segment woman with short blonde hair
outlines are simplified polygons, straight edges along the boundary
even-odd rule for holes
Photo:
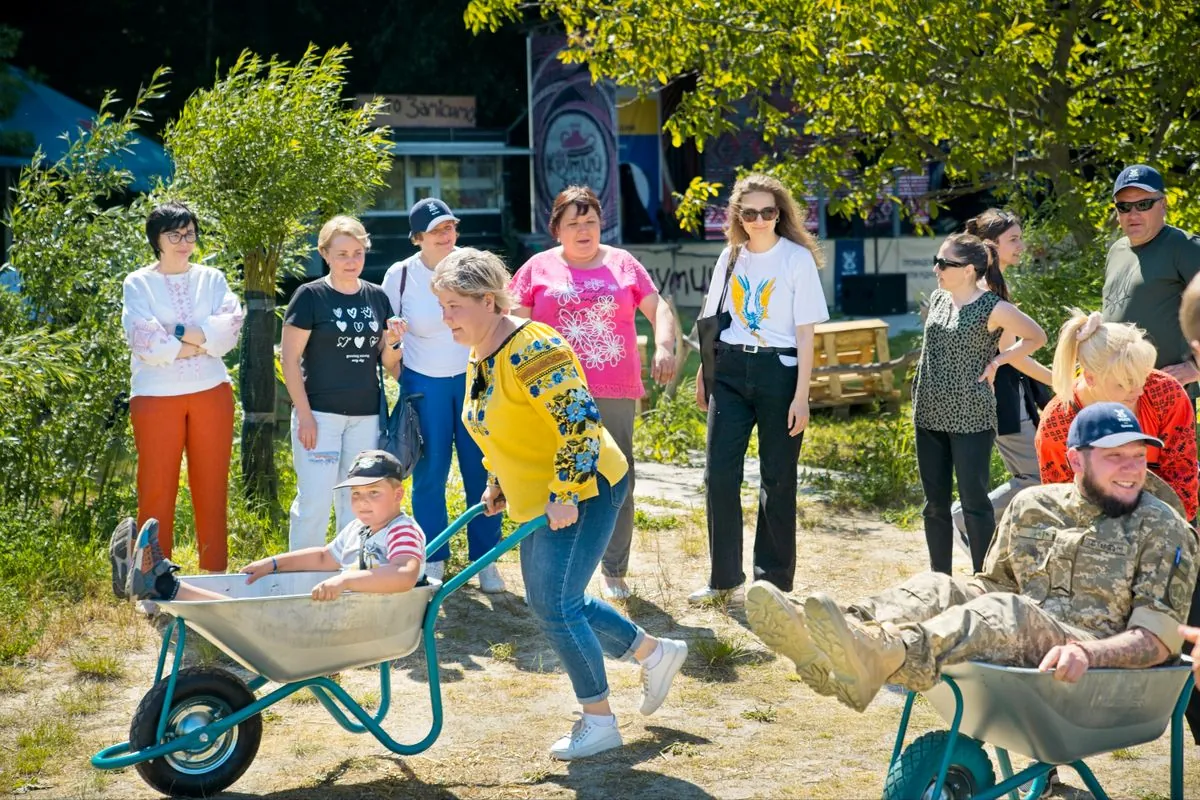
[[[1150,470],[1172,488],[1176,497],[1159,497],[1181,508],[1187,520],[1195,519],[1197,508],[1197,456],[1194,413],[1190,399],[1180,383],[1165,372],[1152,368],[1158,354],[1141,329],[1129,323],[1103,322],[1098,311],[1088,314],[1076,308],[1061,329],[1053,364],[1053,384],[1056,395],[1045,408],[1035,439],[1042,483],[1071,482],[1075,476],[1066,459],[1068,429],[1080,409],[1097,402],[1120,402],[1135,413],[1144,432],[1163,441],[1163,448],[1148,447],[1147,457]]]
[[[398,363],[402,353],[390,345],[399,345],[401,334],[387,329],[391,309],[383,289],[360,279],[371,240],[361,222],[349,216],[334,216],[323,225],[318,237],[318,251],[328,266],[328,274],[300,286],[286,308],[281,345],[281,359],[286,388],[293,405],[291,431],[293,460],[298,490],[290,510],[289,550],[326,545],[330,504],[334,502],[337,530],[341,530],[354,519],[348,492],[334,496],[334,486],[345,478],[357,453],[378,447],[380,382],[377,371],[380,360],[389,371]]]

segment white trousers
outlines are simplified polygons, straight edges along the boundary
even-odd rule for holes
[[[363,450],[378,448],[379,420],[378,415],[350,416],[316,411],[312,412],[317,424],[317,442],[312,450],[305,449],[299,442],[297,415],[293,409],[291,421],[292,452],[297,484],[297,494],[290,508],[289,549],[294,550],[327,544],[328,522],[331,500],[335,509],[337,532],[345,527],[353,518],[349,489],[333,490],[335,485],[345,479],[356,455]]]

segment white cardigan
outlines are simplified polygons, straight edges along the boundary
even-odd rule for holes
[[[123,285],[122,323],[131,351],[131,396],[175,396],[201,392],[231,380],[221,358],[236,346],[244,316],[243,309],[221,272],[210,267],[192,264],[186,273],[165,275],[152,265],[141,268],[126,276]],[[172,334],[177,324],[200,327],[206,336],[203,355],[176,360],[183,343]]]

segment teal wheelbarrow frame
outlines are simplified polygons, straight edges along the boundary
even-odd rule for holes
[[[1015,800],[1035,800],[1041,796],[1052,769],[1059,765],[1073,768],[1097,800],[1107,800],[1108,796],[1084,760],[1089,756],[1156,740],[1169,725],[1171,737],[1171,799],[1183,800],[1183,717],[1194,686],[1191,665],[1185,663],[1140,670],[1090,669],[1077,684],[1067,684],[1035,669],[1005,667],[973,662],[947,667],[938,685],[924,694],[951,729],[926,733],[904,748],[904,741],[917,692],[908,693],[899,725],[883,794],[884,800],[995,800],[1007,796]],[[1008,751],[1034,758],[1034,763],[1014,775]],[[998,784],[984,743],[994,745],[1002,779]]]
[[[206,797],[234,783],[252,763],[261,737],[261,712],[302,689],[309,689],[340,726],[351,733],[369,733],[393,753],[406,756],[421,753],[433,745],[442,731],[443,713],[435,633],[437,614],[444,600],[483,569],[520,544],[524,538],[547,523],[544,516],[525,523],[485,554],[439,587],[427,587],[430,596],[422,618],[417,611],[427,670],[432,719],[427,735],[413,744],[398,743],[382,726],[391,702],[391,660],[406,651],[377,661],[380,678],[380,703],[374,714],[369,713],[338,684],[324,674],[288,681],[261,697],[253,695],[272,679],[261,673],[286,674],[286,666],[252,670],[256,677],[244,682],[226,670],[205,667],[181,668],[188,632],[188,606],[226,606],[227,601],[163,604],[176,618],[165,628],[152,689],[143,699],[131,724],[130,740],[103,749],[91,758],[93,767],[109,770],[135,766],[145,781],[158,790],[173,796]],[[427,553],[435,552],[485,508],[481,503],[469,509],[426,546]],[[233,645],[217,644],[246,667],[250,666]],[[172,643],[175,647],[169,675],[165,670]],[[411,645],[403,649],[410,652],[418,644],[414,630]],[[353,659],[337,669],[362,665]],[[343,603],[355,595],[347,594],[334,603]],[[272,606],[267,613],[279,613],[279,606]],[[315,573],[285,573],[294,576]]]

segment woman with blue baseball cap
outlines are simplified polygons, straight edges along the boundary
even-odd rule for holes
[[[469,348],[456,343],[442,319],[438,300],[429,287],[434,268],[456,248],[459,220],[443,200],[427,197],[414,204],[409,212],[411,241],[420,249],[416,254],[389,267],[382,284],[394,314],[404,318],[408,324],[400,347],[404,358],[398,367],[404,392],[414,396],[423,443],[422,455],[413,472],[412,500],[413,514],[422,530],[441,531],[448,526],[446,494],[452,451],[456,452],[467,498],[479,498],[486,488],[487,477],[480,450],[461,422]],[[480,516],[468,524],[468,551],[472,561],[489,551],[500,539],[500,518]],[[490,593],[504,592],[505,584],[494,563],[478,573],[482,591]],[[427,560],[426,575],[441,580],[450,548],[444,547]]]

